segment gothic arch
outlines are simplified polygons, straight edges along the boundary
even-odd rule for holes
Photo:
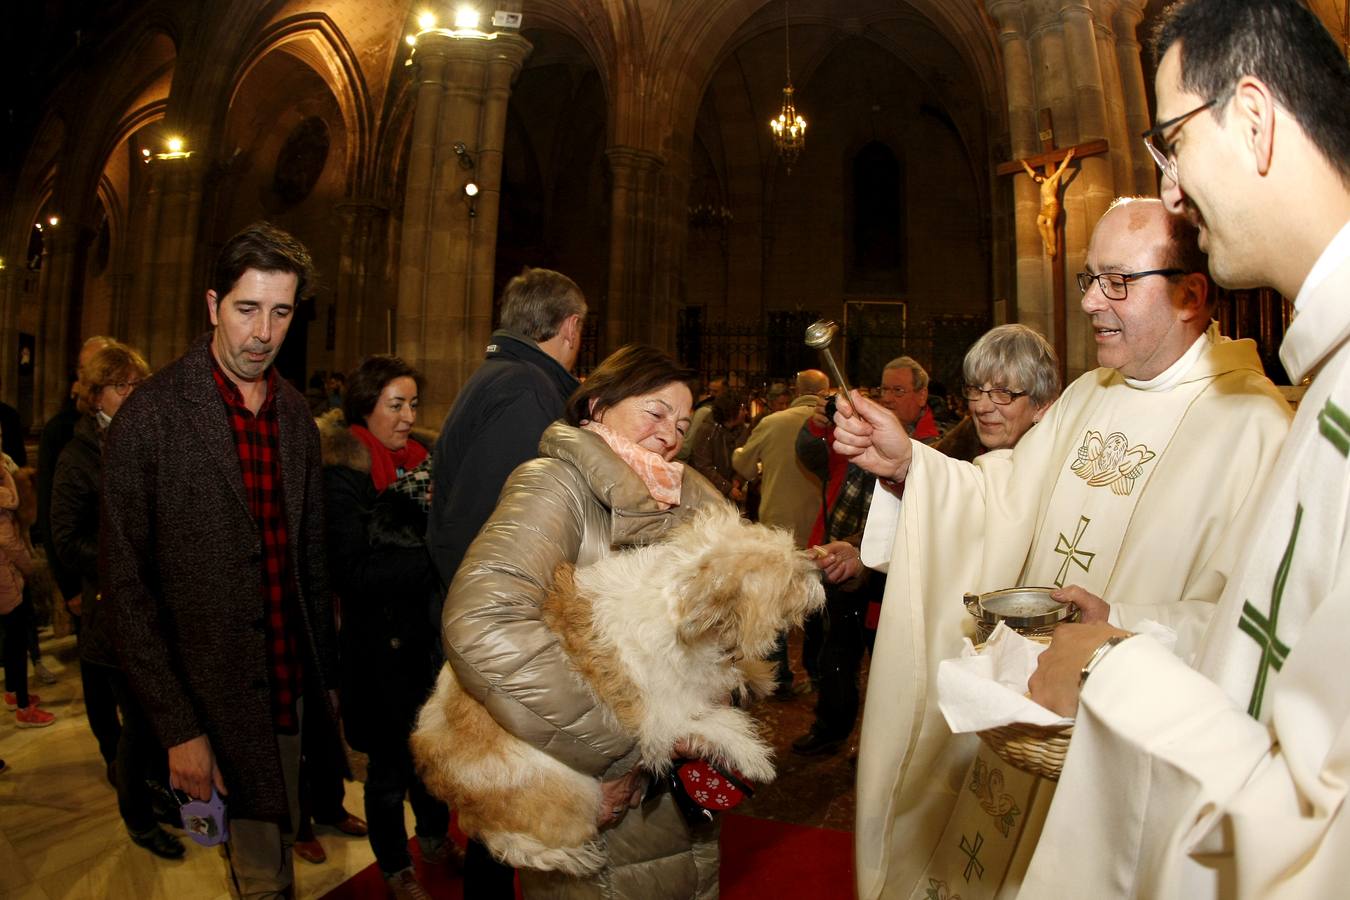
[[[58,111],[49,111],[31,145],[18,181],[18,185],[10,211],[9,236],[4,245],[13,251],[2,254],[6,259],[22,260],[30,232],[42,207],[50,201],[56,180],[58,163],[66,144],[66,124],[63,116]]]
[[[288,17],[272,23],[258,35],[253,45],[241,60],[230,80],[230,94],[222,115],[226,120],[242,86],[257,66],[273,52],[285,52],[297,59],[321,76],[337,102],[347,133],[345,166],[348,193],[367,183],[373,169],[372,145],[374,121],[373,106],[364,73],[355,52],[333,20],[326,13],[310,12]]]

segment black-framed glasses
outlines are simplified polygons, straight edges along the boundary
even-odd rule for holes
[[[132,381],[128,381],[114,382],[106,385],[115,391],[120,396],[125,397],[134,389],[142,383],[140,379]]]
[[[994,404],[1001,406],[1009,405],[1016,399],[1027,395],[1027,391],[1014,391],[1003,388],[984,389],[976,386],[967,384],[962,386],[961,391],[963,397],[969,402],[973,402],[986,395]]]
[[[1111,300],[1124,300],[1128,295],[1128,285],[1138,279],[1151,276],[1173,276],[1187,274],[1186,270],[1177,268],[1164,268],[1130,273],[1100,273],[1080,272],[1075,276],[1081,293],[1086,294],[1094,280],[1104,295]]]
[[[1155,163],[1168,179],[1177,182],[1177,162],[1173,150],[1175,142],[1168,143],[1160,147],[1154,142],[1162,138],[1166,132],[1176,126],[1182,125],[1193,116],[1215,105],[1222,98],[1216,97],[1181,115],[1157,124],[1141,134],[1147,150]]]

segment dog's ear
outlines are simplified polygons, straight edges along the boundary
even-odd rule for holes
[[[785,558],[781,548],[743,541],[726,543],[705,552],[684,584],[679,586],[680,594],[677,603],[678,634],[683,644],[691,645],[710,636],[727,649],[747,650],[746,642],[757,645],[763,642],[765,634],[775,637],[783,619],[781,598],[791,590],[792,558]]]
[[[734,625],[739,597],[739,580],[735,560],[718,553],[702,559],[688,578],[678,585],[679,595],[676,602],[677,636],[684,645],[695,644],[710,634],[720,635]]]

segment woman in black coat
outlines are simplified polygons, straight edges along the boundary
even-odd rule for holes
[[[79,650],[82,680],[89,721],[101,743],[115,744],[109,770],[117,788],[119,811],[133,842],[161,857],[175,859],[184,856],[183,843],[157,825],[148,779],[166,782],[167,765],[163,749],[120,669],[100,591],[98,564],[103,466],[102,445],[106,430],[124,401],[149,374],[148,364],[134,348],[112,341],[95,352],[81,368],[76,393],[78,410],[83,414],[74,427],[74,436],[59,455],[53,479],[49,515],[50,538],[62,566],[80,575],[82,581]],[[121,711],[121,726],[117,724],[116,709]]]
[[[342,713],[348,743],[370,757],[364,794],[370,841],[383,874],[396,889],[414,878],[402,811],[405,794],[412,803],[423,860],[447,862],[457,851],[448,838],[449,808],[428,794],[413,768],[407,742],[417,711],[429,694],[441,661],[437,628],[432,619],[440,583],[424,543],[431,464],[426,445],[412,437],[422,376],[397,357],[379,355],[365,359],[348,379],[342,409],[329,412],[318,420],[323,449],[328,557],[332,584],[340,599]]]

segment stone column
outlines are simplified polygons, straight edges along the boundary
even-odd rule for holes
[[[1065,0],[1059,16],[1064,26],[1065,47],[1073,89],[1077,126],[1073,133],[1064,135],[1060,144],[1110,138],[1105,90],[1102,79],[1102,66],[1099,60],[1095,17],[1091,9],[1079,0]],[[1107,155],[1086,158],[1078,162],[1080,173],[1074,181],[1087,215],[1087,220],[1078,222],[1073,230],[1088,231],[1109,205],[1115,194],[1115,169],[1112,158],[1118,151],[1113,145]]]
[[[1010,149],[1013,158],[1026,158],[1040,151],[1037,128],[1038,104],[1028,42],[1023,28],[1024,18],[1021,0],[992,0],[987,9],[998,24],[1008,112]],[[1039,209],[1039,192],[1035,183],[1025,176],[1013,176],[1015,251],[1015,318],[1053,338],[1050,282],[1041,241],[1035,220]]]
[[[1079,293],[1073,275],[1083,267],[1092,230],[1117,194],[1113,157],[1118,149],[1112,146],[1108,153],[1075,161],[1078,173],[1065,191],[1065,290],[1068,356],[1065,368],[1070,379],[1096,366],[1096,354],[1086,318],[1081,314]],[[1061,0],[1059,18],[1063,25],[1068,71],[1073,89],[1077,128],[1059,140],[1064,144],[1111,138],[1096,35],[1097,22],[1093,11],[1081,0]]]
[[[608,288],[603,313],[605,317],[604,347],[600,348],[601,358],[629,341],[650,342],[653,338],[653,259],[656,232],[655,219],[658,177],[665,161],[656,154],[630,147],[616,146],[606,150],[612,177],[612,201]]]
[[[145,354],[152,368],[157,369],[177,358],[195,336],[193,323],[202,321],[207,283],[194,283],[202,198],[202,166],[198,153],[190,156],[153,159],[150,164],[142,231],[134,237],[139,243],[140,259],[135,261],[134,278],[125,311],[126,339]],[[115,314],[115,321],[122,320],[122,314]]]
[[[673,157],[656,177],[658,196],[653,239],[652,286],[650,295],[649,330],[646,340],[654,345],[674,354],[676,350],[677,329],[676,312],[683,304],[686,297],[684,273],[687,262],[689,227],[688,207],[691,176],[688,158],[682,155]]]
[[[109,316],[102,325],[95,325],[93,332],[85,331],[82,336],[85,339],[95,333],[110,334],[121,334],[118,310],[124,310],[130,298],[134,281],[133,276],[120,268],[109,276],[110,290]]]
[[[66,381],[68,335],[75,263],[76,235],[72,222],[44,230],[44,247],[39,294],[41,301],[36,350],[35,372],[41,373],[34,387],[34,417],[45,419],[59,408],[69,390]]]
[[[414,52],[415,108],[400,253],[395,352],[424,372],[429,386],[428,421],[439,421],[459,388],[479,362],[491,328],[492,285],[500,191],[501,154],[510,86],[531,49],[529,42],[514,34],[498,34],[489,38],[457,37],[447,31],[422,32]],[[466,198],[463,188],[472,180],[480,189],[475,199]]]
[[[17,406],[18,393],[17,372],[17,324],[21,274],[27,261],[20,257],[0,256],[0,373],[4,374],[0,382],[0,399]]]
[[[1106,121],[1105,128],[1114,185],[1120,194],[1133,194],[1133,157],[1135,153],[1135,140],[1131,139],[1126,120],[1126,110],[1115,34],[1110,25],[1114,20],[1117,4],[1114,0],[1101,0],[1099,18],[1094,28],[1100,67],[1099,77],[1102,87]]]
[[[1115,50],[1119,72],[1124,106],[1124,121],[1131,151],[1131,189],[1134,194],[1145,196],[1158,196],[1158,174],[1156,166],[1142,144],[1141,134],[1152,126],[1141,59],[1141,46],[1137,38],[1137,30],[1144,14],[1144,0],[1122,0],[1114,16]]]
[[[384,260],[385,230],[389,211],[387,207],[370,200],[353,198],[337,204],[335,210],[342,223],[334,301],[337,307],[338,334],[331,367],[339,371],[350,371],[359,360],[370,354],[386,351],[386,305],[379,303],[377,284]]]

